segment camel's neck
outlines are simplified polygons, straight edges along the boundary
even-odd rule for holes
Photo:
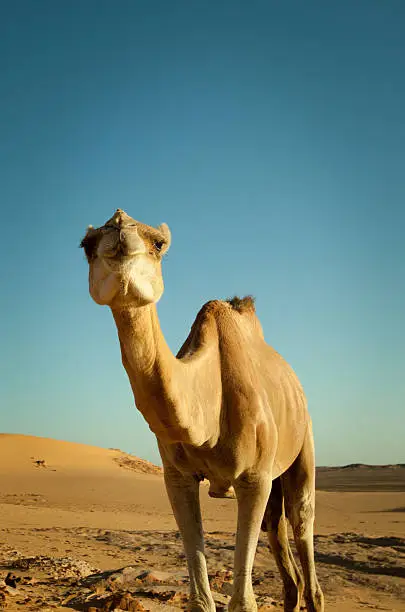
[[[212,439],[215,435],[219,418],[219,406],[216,410],[215,402],[220,395],[217,387],[220,383],[219,363],[215,363],[217,359],[217,352],[209,346],[203,347],[196,356],[184,363],[172,354],[161,331],[155,304],[142,307],[113,311],[120,341],[123,363],[129,378],[137,406],[147,421],[151,429],[160,440],[171,443],[182,442],[198,446]]]

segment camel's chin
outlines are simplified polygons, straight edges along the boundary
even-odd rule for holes
[[[161,296],[161,291],[157,292],[152,282],[146,278],[138,277],[135,281],[130,279],[125,289],[125,297],[139,306],[142,306],[157,302]]]
[[[125,294],[126,298],[140,306],[146,305],[152,303],[156,303],[160,298],[163,291],[163,284],[161,278],[157,277],[155,268],[148,260],[142,257],[136,257],[131,260],[129,265],[125,268],[122,274],[122,290]]]
[[[121,288],[121,280],[117,274],[112,272],[107,276],[100,282],[95,285],[90,287],[90,292],[93,299],[97,304],[102,305],[107,305],[111,304],[116,297],[120,292]]]
[[[113,302],[117,307],[119,303],[136,306],[144,306],[151,303],[155,303],[161,298],[161,291],[157,291],[150,280],[139,276],[134,280],[131,276],[112,273],[98,285],[97,290],[91,292],[95,302],[100,305],[113,305]]]

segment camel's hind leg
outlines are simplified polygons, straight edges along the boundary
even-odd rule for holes
[[[315,512],[315,463],[312,427],[309,425],[302,449],[294,463],[281,477],[287,516],[292,526],[296,545],[303,571],[305,583],[304,594],[308,612],[324,612],[324,601],[323,594],[318,582],[315,568],[313,538],[313,531]]]
[[[278,478],[272,482],[272,488],[269,500],[267,506],[263,523],[263,529],[267,531],[269,544],[280,572],[284,587],[284,608],[285,612],[298,612],[300,608],[300,601],[303,589],[303,581],[289,545],[286,519],[284,509],[283,493],[280,478]]]
[[[250,474],[244,473],[234,482],[234,486],[238,504],[238,513],[234,563],[234,579],[233,594],[228,608],[229,612],[257,612],[257,606],[252,585],[252,569],[260,532],[260,528],[271,489],[271,475],[267,473],[257,474]]]

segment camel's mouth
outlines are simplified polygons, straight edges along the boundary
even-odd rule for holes
[[[127,262],[136,257],[145,253],[145,246],[136,229],[136,228],[121,229],[106,227],[104,229],[104,234],[98,246],[98,254],[105,262],[110,261],[116,263]]]
[[[115,250],[102,253],[102,258],[108,260],[124,261],[128,261],[140,255],[142,255],[146,252],[143,250],[138,250],[130,251],[120,246]]]
[[[128,275],[136,261],[145,253],[142,251],[137,251],[129,253],[123,253],[118,251],[114,254],[104,254],[101,258],[103,262],[104,267],[110,272],[114,272],[115,274]]]

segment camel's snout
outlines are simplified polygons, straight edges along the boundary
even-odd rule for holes
[[[119,232],[119,250],[124,256],[128,256],[137,254],[145,252],[145,246],[143,241],[139,235],[135,226],[133,228],[125,230],[121,229]]]
[[[112,218],[107,222],[105,227],[107,227],[119,229],[130,226],[135,227],[135,222],[126,212],[121,209],[117,209]]]
[[[108,226],[108,231],[104,237],[102,244],[102,254],[107,257],[131,256],[145,252],[145,246],[143,240],[139,235],[136,226],[128,227],[124,229],[118,227]]]

